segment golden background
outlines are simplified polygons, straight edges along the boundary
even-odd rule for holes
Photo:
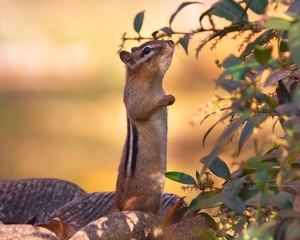
[[[121,35],[126,31],[128,36],[137,36],[133,29],[133,18],[139,11],[146,10],[141,35],[148,36],[154,31],[168,25],[169,18],[182,2],[181,0],[167,1],[147,1],[59,0],[48,1],[44,0],[0,0],[0,178],[13,178],[52,177],[74,182],[88,192],[114,190],[118,165],[126,135],[126,120],[122,97],[123,88],[125,80],[125,69],[117,53]],[[230,53],[237,53],[237,44],[233,46],[231,38],[224,38],[215,51],[210,50],[210,44],[201,51],[197,60],[195,56],[195,49],[207,34],[200,34],[192,38],[188,57],[180,46],[176,48],[172,64],[164,80],[165,90],[176,97],[175,105],[169,107],[168,171],[183,171],[195,177],[195,169],[201,170],[199,159],[208,154],[221,129],[213,131],[208,140],[206,148],[202,148],[202,138],[208,128],[217,120],[213,117],[202,125],[193,127],[189,125],[200,104],[204,103],[212,98],[214,85],[212,80],[217,78],[221,71],[214,63],[215,59],[221,60]],[[198,17],[216,1],[204,0],[205,6],[198,4],[189,6],[182,10],[175,19],[173,25],[174,30],[184,31],[199,28]],[[182,195],[187,195],[189,200],[198,193],[184,193],[180,190],[181,184],[167,180],[165,190]],[[141,43],[129,41],[124,45],[127,50]]]

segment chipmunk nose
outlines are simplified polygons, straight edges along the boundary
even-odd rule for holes
[[[171,40],[169,40],[168,43],[169,46],[173,48],[175,47],[173,46],[175,46],[173,41]]]

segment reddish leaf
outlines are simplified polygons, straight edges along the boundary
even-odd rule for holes
[[[174,207],[173,207],[169,210],[166,218],[162,221],[161,226],[161,227],[165,227],[178,222],[180,221],[187,210],[188,208],[187,206],[183,206],[184,204],[184,200],[185,196],[183,197],[182,197],[175,203]]]
[[[277,86],[276,90],[278,102],[279,105],[283,104],[283,102],[281,94],[279,89]]]
[[[46,224],[38,224],[35,226],[47,228],[49,230],[55,233],[59,240],[64,240],[71,237],[72,236],[77,232],[73,227],[68,224],[63,222],[57,217],[55,218],[48,218],[51,220],[55,221],[54,223]]]

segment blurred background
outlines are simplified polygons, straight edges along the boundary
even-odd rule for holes
[[[117,53],[121,42],[120,37],[125,32],[132,37],[136,36],[133,27],[133,19],[138,12],[146,10],[141,35],[148,36],[154,31],[168,25],[169,18],[182,2],[181,0],[165,1],[160,0],[146,1],[128,0],[124,1],[116,0],[107,1],[99,0],[84,1],[80,0],[29,0],[25,1],[15,0],[0,0],[0,178],[10,179],[15,178],[51,177],[67,180],[75,183],[88,192],[114,190],[118,166],[126,134],[126,123],[125,108],[122,101],[123,88],[125,80],[125,69]],[[202,34],[192,38],[188,57],[181,47],[176,48],[172,64],[164,80],[165,90],[176,97],[176,102],[169,110],[168,171],[183,171],[195,177],[195,169],[201,170],[199,159],[208,154],[213,143],[222,130],[222,125],[209,136],[206,147],[202,148],[202,138],[208,128],[217,120],[213,117],[200,126],[192,127],[189,123],[193,118],[199,106],[212,98],[214,86],[213,81],[221,72],[213,62],[217,59],[223,60],[230,53],[237,53],[237,46],[232,46],[232,39],[223,39],[215,51],[211,51],[209,45],[200,52],[198,61],[195,56],[195,49],[207,34]],[[203,0],[204,6],[199,4],[188,6],[179,13],[173,24],[174,30],[185,31],[198,28],[198,19],[201,13],[210,7],[215,1]],[[180,189],[181,184],[167,180],[165,190],[187,196],[189,200],[198,193],[185,193]],[[129,41],[124,45],[127,50],[141,43]]]

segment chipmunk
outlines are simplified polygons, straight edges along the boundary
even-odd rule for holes
[[[116,187],[114,207],[113,212],[124,211],[131,211],[135,210],[139,211],[150,212],[157,214],[160,208],[161,202],[161,197],[163,190],[165,181],[167,138],[167,106],[172,105],[175,100],[174,96],[166,94],[162,86],[163,78],[171,63],[174,50],[174,42],[170,40],[166,41],[162,40],[153,40],[145,43],[138,47],[131,48],[131,52],[123,51],[120,54],[120,58],[126,67],[126,81],[123,99],[125,104],[127,116],[127,135],[121,159]]]

